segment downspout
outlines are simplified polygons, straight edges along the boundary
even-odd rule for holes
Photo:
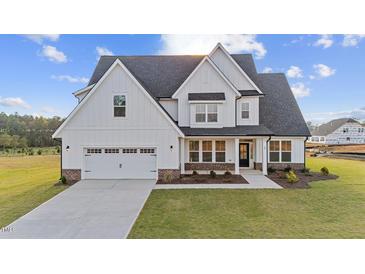
[[[267,167],[268,169],[269,161],[269,141],[271,140],[272,136],[269,136],[269,138],[266,142],[266,152],[267,156],[266,154],[267,160]]]
[[[309,137],[307,136],[304,142],[304,168],[306,168],[306,143]]]
[[[62,177],[62,161],[63,157],[62,156],[63,150],[62,143],[62,139],[55,138],[53,139],[59,142],[60,142],[60,158],[61,156],[60,165],[60,177]]]

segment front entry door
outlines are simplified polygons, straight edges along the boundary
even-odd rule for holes
[[[239,166],[242,167],[249,167],[249,143],[240,143],[239,148]]]

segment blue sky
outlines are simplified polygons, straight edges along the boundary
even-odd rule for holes
[[[340,117],[353,117],[365,120],[365,36],[361,35],[202,35],[92,35],[0,35],[0,112],[49,116],[58,115],[64,118],[75,107],[77,100],[73,97],[72,92],[85,86],[94,69],[100,54],[131,55],[172,54],[195,54],[208,53],[219,41],[232,53],[253,53],[258,72],[266,71],[285,72],[305,118],[317,123]]]

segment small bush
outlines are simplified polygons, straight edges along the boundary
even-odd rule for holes
[[[164,173],[163,178],[164,179],[162,179],[164,183],[171,183],[173,179],[173,175],[171,171],[167,171],[169,172]]]
[[[199,173],[195,170],[193,170],[192,175],[198,175]]]
[[[226,170],[224,174],[226,176],[230,176],[233,174],[228,170]]]
[[[308,168],[305,168],[301,169],[301,172],[305,174],[309,173],[310,171],[310,169]]]
[[[67,180],[65,176],[61,176],[59,180],[62,184],[66,184],[67,182]]]
[[[289,171],[286,175],[286,176],[288,183],[296,183],[298,180],[297,176],[294,171]]]
[[[329,171],[327,167],[322,167],[320,170],[323,176],[324,174],[325,176],[329,175]]]
[[[57,154],[61,153],[60,152],[60,146],[57,146],[56,149]]]
[[[277,172],[276,171],[276,169],[272,167],[268,167],[268,169],[267,169],[269,174]]]
[[[29,149],[28,152],[29,155],[34,155],[34,150],[33,149]]]
[[[284,171],[288,173],[288,172],[292,171],[292,167],[288,165],[285,169],[284,167]]]
[[[41,155],[42,154],[42,150],[40,148],[37,152],[38,155]]]
[[[210,170],[210,175],[212,178],[216,178],[216,172],[212,170],[211,172]]]

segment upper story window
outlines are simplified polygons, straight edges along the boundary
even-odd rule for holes
[[[241,118],[244,119],[249,119],[250,117],[249,118],[250,114],[249,107],[249,103],[247,102],[243,102],[241,105]]]
[[[348,128],[344,128],[343,131],[343,133],[348,133],[349,131],[349,129]]]
[[[126,96],[124,95],[114,95],[113,99],[114,111],[114,117],[126,117]]]
[[[218,105],[216,104],[196,104],[195,121],[197,123],[209,123],[218,122]]]

